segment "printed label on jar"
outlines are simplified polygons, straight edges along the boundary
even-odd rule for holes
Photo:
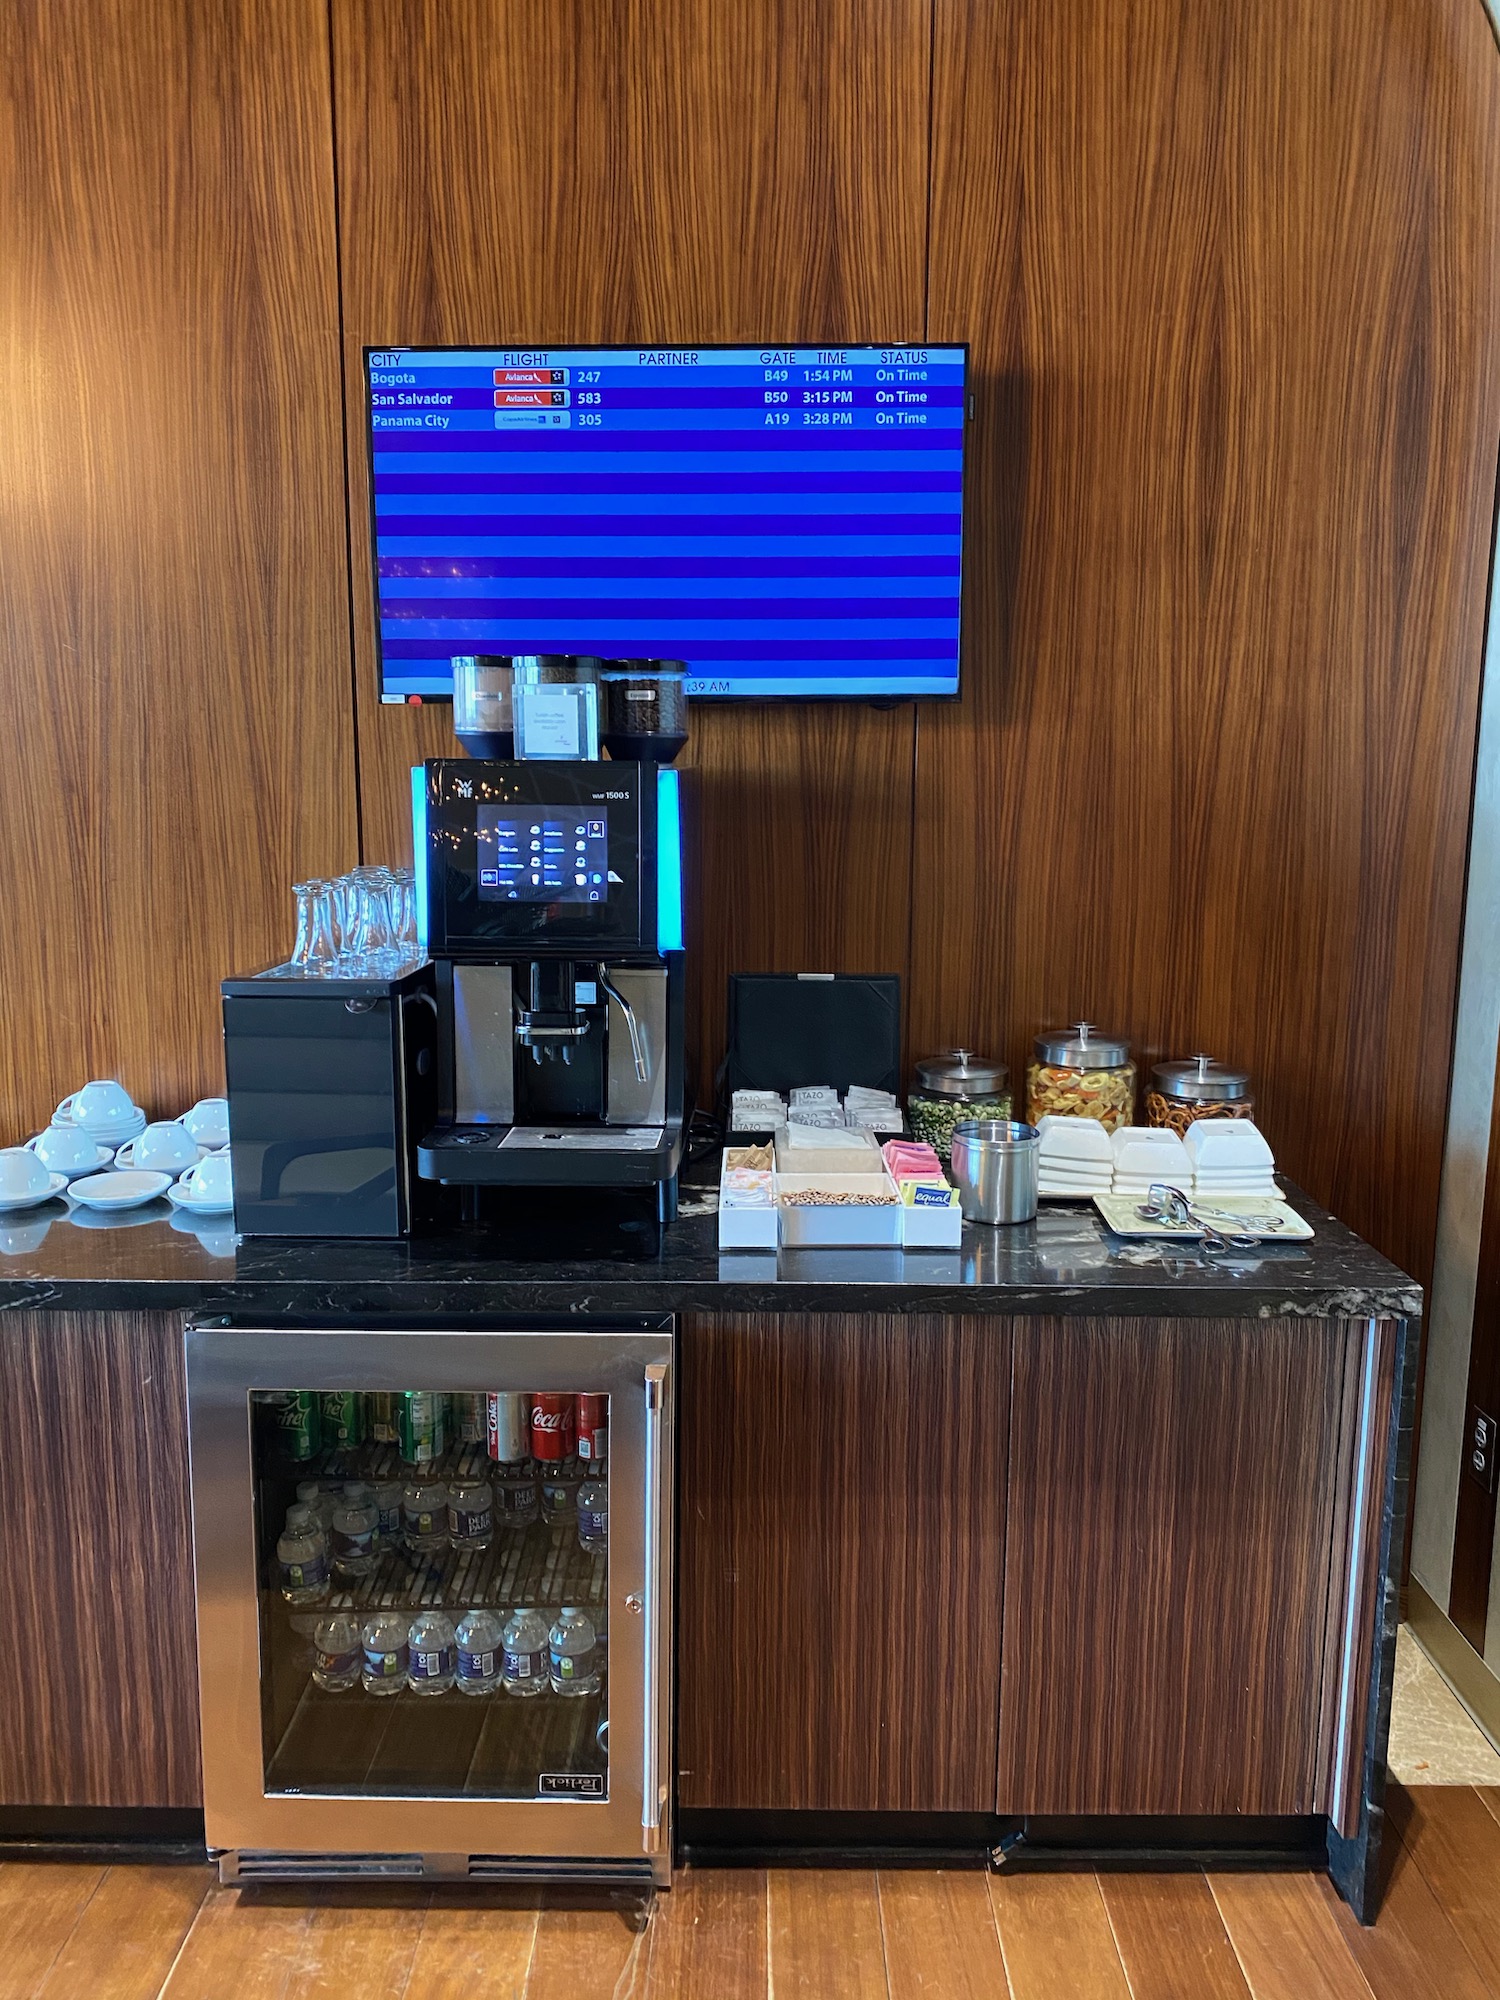
[[[453,1648],[440,1647],[433,1649],[411,1649],[409,1657],[409,1674],[412,1681],[437,1679],[452,1675],[454,1663]]]
[[[460,1648],[458,1655],[458,1672],[461,1679],[472,1681],[485,1681],[495,1678],[497,1669],[497,1657],[493,1650],[476,1652]]]
[[[456,1539],[473,1540],[492,1532],[492,1509],[486,1506],[481,1508],[465,1508],[451,1507],[449,1514],[450,1533]]]
[[[543,1677],[547,1669],[547,1655],[541,1651],[513,1651],[506,1649],[503,1655],[503,1671],[505,1678],[512,1680],[526,1680]]]
[[[364,1647],[364,1672],[368,1677],[378,1679],[397,1678],[407,1673],[407,1647],[403,1645],[393,1650]]]

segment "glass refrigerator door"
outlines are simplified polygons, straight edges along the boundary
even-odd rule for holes
[[[253,1392],[251,1426],[258,1553],[264,1789],[270,1794],[465,1796],[511,1800],[608,1798],[609,1395],[513,1391],[324,1391],[290,1388]]]
[[[669,1333],[505,1334],[264,1333],[194,1327],[188,1337],[206,1813],[211,1847],[376,1855],[655,1856],[663,1849],[667,1552]]]

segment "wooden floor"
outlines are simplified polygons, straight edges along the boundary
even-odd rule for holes
[[[1394,1801],[1402,1830],[1384,1910],[1375,1928],[1361,1931],[1323,1879],[1309,1874],[1102,1874],[987,1876],[980,1872],[686,1871],[643,1929],[613,1908],[555,1901],[540,1908],[498,1891],[481,1907],[462,1891],[390,1890],[376,1903],[345,1891],[224,1891],[202,1869],[11,1864],[0,1867],[0,2000],[503,2000],[676,2000],[845,2000],[991,2000],[1384,2000],[1500,2000],[1500,1788],[1422,1788]]]

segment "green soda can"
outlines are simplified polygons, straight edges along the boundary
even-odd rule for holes
[[[307,1390],[280,1391],[275,1400],[276,1423],[279,1440],[288,1457],[296,1462],[305,1462],[315,1457],[321,1448],[322,1434],[318,1392]]]
[[[352,1449],[362,1443],[365,1435],[365,1400],[362,1392],[323,1392],[321,1399],[321,1417],[324,1442],[342,1449]]]
[[[397,1401],[396,1416],[400,1456],[406,1462],[416,1464],[429,1462],[441,1456],[445,1447],[445,1397],[439,1392],[400,1392]]]

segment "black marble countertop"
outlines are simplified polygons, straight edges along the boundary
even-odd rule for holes
[[[685,1186],[681,1218],[665,1231],[632,1209],[601,1201],[565,1210],[559,1197],[520,1196],[508,1225],[393,1241],[236,1239],[230,1222],[188,1217],[159,1202],[119,1217],[71,1213],[63,1200],[0,1216],[0,1309],[175,1310],[271,1319],[594,1316],[731,1311],[848,1311],[1146,1316],[1417,1317],[1423,1303],[1418,1285],[1331,1216],[1291,1189],[1288,1196],[1316,1229],[1313,1240],[1210,1253],[1185,1245],[1128,1244],[1110,1234],[1090,1208],[1048,1205],[1035,1223],[997,1230],[969,1224],[956,1251],[719,1251],[711,1191]]]

